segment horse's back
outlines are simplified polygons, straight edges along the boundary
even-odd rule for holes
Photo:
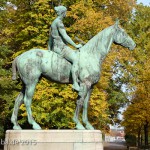
[[[71,64],[66,60],[57,54],[52,51],[45,50],[41,49],[32,49],[26,52],[25,52],[19,56],[18,55],[17,62],[17,67],[20,75],[23,80],[27,80],[28,79],[34,81],[38,80],[41,75],[45,76],[46,77],[51,80],[58,81],[56,82],[68,83],[69,81],[70,76]]]

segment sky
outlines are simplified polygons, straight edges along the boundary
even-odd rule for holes
[[[138,5],[140,3],[144,3],[142,4],[146,5],[150,6],[150,0],[137,0]]]

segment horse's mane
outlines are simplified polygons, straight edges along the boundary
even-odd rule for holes
[[[103,38],[103,37],[109,35],[107,34],[111,32],[107,32],[110,31],[113,27],[115,25],[111,25],[113,26],[110,26],[106,28],[101,31],[86,43],[81,49],[81,51],[86,51],[90,53],[92,50],[92,52],[96,50],[97,50],[97,48],[100,42]]]

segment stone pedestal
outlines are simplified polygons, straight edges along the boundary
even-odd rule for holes
[[[6,132],[6,136],[4,146],[4,150],[103,150],[102,137],[102,135],[100,131],[98,130],[7,130]]]

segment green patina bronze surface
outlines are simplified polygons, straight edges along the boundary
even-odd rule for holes
[[[50,33],[48,46],[49,50],[51,50],[57,53],[61,56],[68,60],[68,61],[72,63],[72,67],[71,71],[73,82],[73,87],[76,91],[80,91],[80,88],[78,82],[78,58],[76,54],[76,51],[74,51],[69,47],[67,46],[67,42],[68,43],[76,48],[81,48],[82,46],[81,44],[77,45],[73,42],[71,38],[67,35],[63,22],[62,22],[63,20],[66,16],[66,11],[67,11],[66,7],[62,6],[59,6],[54,8],[58,16],[57,17],[52,23],[51,25],[51,29]]]
[[[31,105],[32,99],[36,85],[39,80],[41,76],[47,78],[52,81],[62,83],[68,83],[66,84],[74,83],[73,75],[70,75],[74,72],[72,70],[74,62],[70,58],[69,53],[75,58],[77,74],[75,79],[79,87],[77,90],[79,97],[73,119],[76,124],[77,129],[85,129],[93,130],[94,128],[88,120],[88,106],[90,97],[93,87],[100,79],[101,67],[102,62],[108,53],[112,44],[112,43],[116,43],[132,50],[135,48],[135,44],[133,40],[129,37],[123,29],[118,26],[118,21],[113,25],[101,31],[82,47],[79,45],[73,44],[74,42],[68,37],[61,20],[59,20],[60,13],[57,9],[58,17],[53,23],[51,29],[49,44],[49,50],[35,49],[30,50],[24,53],[19,56],[14,60],[12,65],[13,71],[13,80],[17,79],[16,78],[16,71],[18,70],[19,75],[24,84],[22,90],[16,99],[13,113],[11,119],[12,123],[14,124],[13,129],[22,129],[17,122],[18,111],[21,104],[24,103],[26,107],[28,117],[28,121],[33,127],[33,129],[41,129],[40,125],[36,123],[32,116]],[[74,51],[67,46],[65,42],[69,43],[77,48],[81,47],[79,51]],[[79,114],[82,107],[83,109],[82,119],[85,124],[85,128],[79,120]],[[56,30],[56,26],[59,26]],[[64,33],[65,36],[61,35]],[[56,38],[59,37],[59,40]],[[69,38],[70,40],[65,39]],[[68,42],[72,41],[73,43]]]

